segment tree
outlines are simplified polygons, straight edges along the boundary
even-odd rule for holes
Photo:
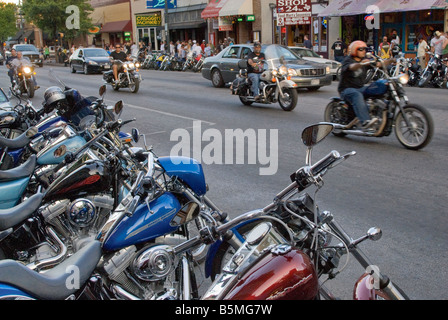
[[[1,44],[9,38],[7,37],[13,36],[17,32],[16,25],[16,15],[15,17],[16,10],[16,6],[15,4],[0,2],[0,38]]]
[[[93,9],[87,0],[48,0],[44,1],[40,0],[23,0],[22,11],[24,12],[26,20],[33,23],[43,31],[49,34],[49,36],[57,39],[59,34],[62,33],[67,40],[72,40],[77,37],[86,34],[92,25],[89,15],[93,10]],[[76,6],[79,10],[79,28],[74,28],[70,25],[72,12],[67,13],[66,10],[70,6]]]

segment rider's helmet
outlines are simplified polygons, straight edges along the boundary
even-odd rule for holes
[[[356,56],[357,54],[358,49],[363,48],[367,48],[367,44],[363,41],[358,40],[351,43],[348,48],[348,51],[351,56]]]

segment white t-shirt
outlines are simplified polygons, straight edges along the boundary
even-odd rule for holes
[[[432,40],[431,39],[430,46],[435,48],[434,53],[440,55],[442,55],[443,49],[443,42],[447,39],[443,36],[440,36],[438,40],[435,36]]]

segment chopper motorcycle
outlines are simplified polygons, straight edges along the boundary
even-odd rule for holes
[[[431,57],[425,69],[421,72],[421,76],[417,86],[424,87],[430,84],[434,87],[439,88],[443,87],[444,83],[446,83],[446,79],[448,74],[448,68],[447,64],[448,59],[443,59],[439,54],[435,54],[431,52],[427,52]]]
[[[379,89],[377,95],[365,97],[371,117],[376,117],[380,120],[367,131],[360,130],[358,127],[360,124],[355,114],[352,106],[339,97],[333,97],[325,109],[324,118],[326,122],[334,123],[335,129],[332,134],[341,137],[348,135],[354,135],[370,137],[378,137],[389,136],[394,131],[397,138],[404,147],[411,150],[419,150],[429,144],[432,139],[434,131],[434,127],[433,120],[430,113],[422,106],[410,103],[403,86],[409,81],[409,74],[401,74],[395,77],[389,76],[383,63],[384,75],[385,79],[375,82]],[[378,61],[382,61],[381,57],[375,56]]]
[[[34,67],[30,65],[31,66],[25,65],[21,65],[15,70],[13,80],[12,90],[18,94],[21,95],[26,93],[29,98],[33,98],[36,88],[34,84],[33,77],[36,73],[34,71]]]
[[[103,73],[103,79],[105,83],[111,85],[116,92],[121,88],[129,88],[132,93],[137,93],[139,89],[142,79],[139,73],[140,63],[137,61],[125,61],[120,69],[119,68],[117,81],[115,84],[114,80],[113,69]]]
[[[290,79],[295,70],[286,68],[287,67],[282,60],[281,63],[277,68],[274,64],[274,59],[267,60],[269,68],[262,73],[259,86],[261,94],[260,93],[260,98],[257,102],[251,92],[251,83],[247,71],[248,63],[246,59],[243,59],[238,62],[238,65],[240,72],[236,79],[232,83],[230,88],[233,95],[238,95],[241,102],[245,105],[251,105],[255,102],[267,104],[276,103],[278,102],[281,108],[285,111],[291,111],[296,107],[298,99],[297,85]]]

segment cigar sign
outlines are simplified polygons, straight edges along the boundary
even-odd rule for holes
[[[288,25],[307,24],[311,24],[311,0],[277,0],[277,25],[280,26]]]

